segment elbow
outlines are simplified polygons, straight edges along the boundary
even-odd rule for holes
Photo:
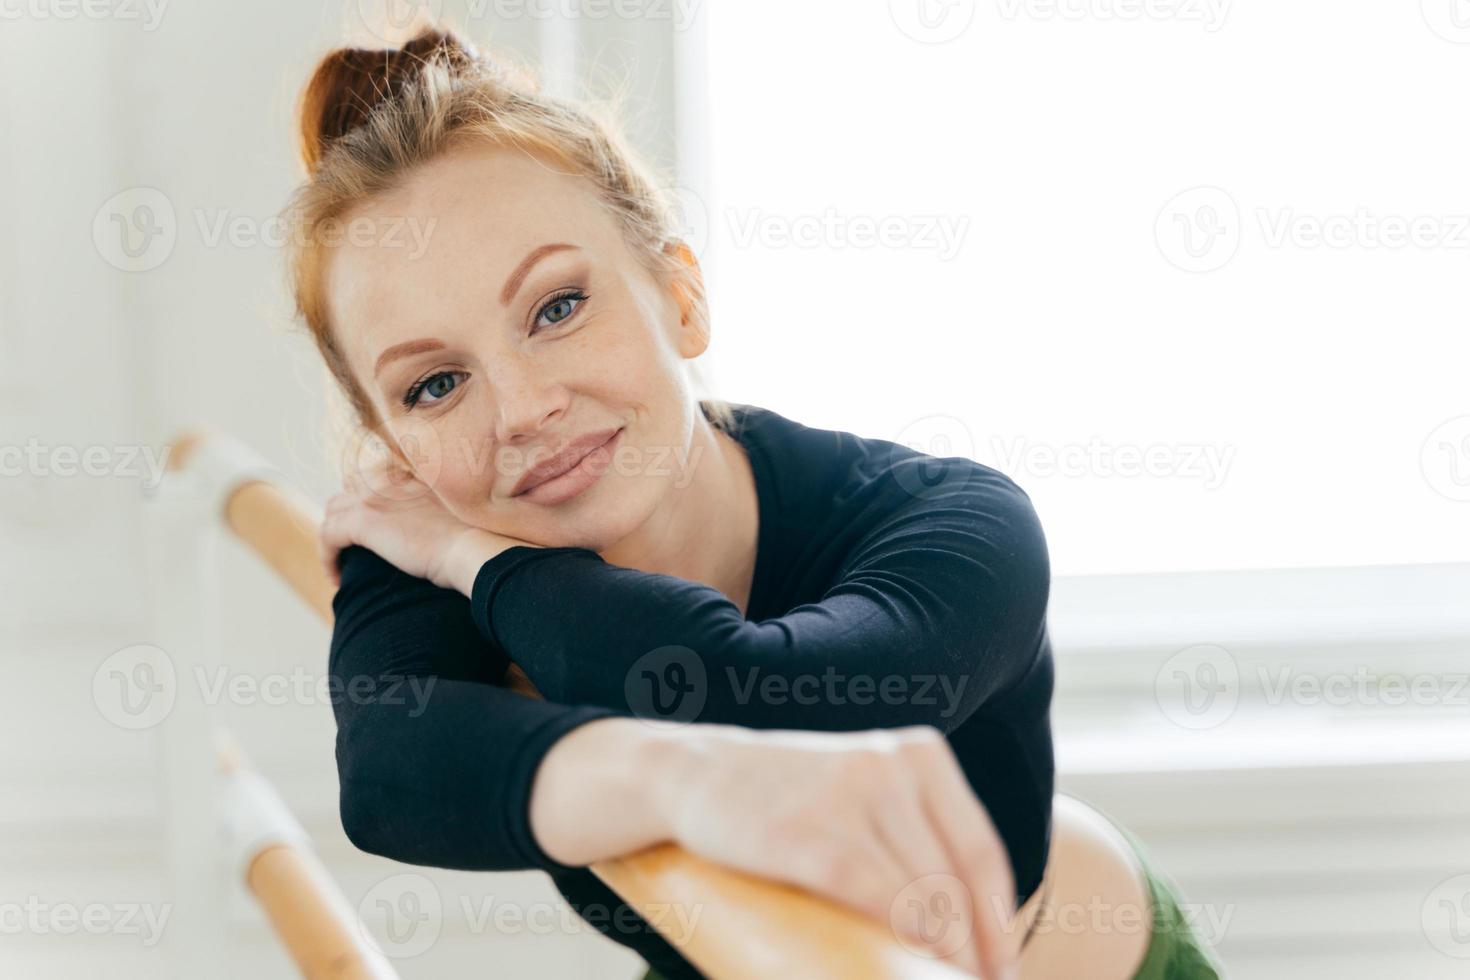
[[[394,833],[402,797],[391,792],[392,774],[384,771],[381,756],[371,751],[371,746],[362,744],[362,730],[350,726],[339,729],[336,755],[339,781],[339,817],[344,833],[353,846],[364,852],[397,860],[406,860],[403,835]]]
[[[363,852],[390,858],[396,857],[388,846],[388,836],[383,833],[382,809],[378,806],[377,794],[368,784],[339,769],[340,786],[339,801],[339,814],[344,832],[352,845]]]

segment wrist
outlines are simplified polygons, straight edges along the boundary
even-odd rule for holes
[[[469,598],[479,571],[485,563],[510,547],[509,539],[480,528],[470,527],[458,533],[447,550],[437,585],[455,589]]]
[[[700,776],[713,771],[717,746],[727,726],[716,724],[684,724],[652,720],[641,720],[637,723],[646,729],[641,746],[642,764],[650,775],[646,787],[646,804],[661,840],[676,840],[680,837],[681,812],[690,788]]]
[[[560,863],[576,866],[628,853],[675,838],[679,783],[688,777],[705,751],[705,742],[691,730],[697,727],[616,716],[589,722],[564,735],[543,758],[532,786],[530,809],[532,832],[543,852]],[[598,813],[597,821],[587,821],[587,813]]]

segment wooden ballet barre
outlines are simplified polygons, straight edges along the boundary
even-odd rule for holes
[[[662,916],[655,927],[681,954],[712,980],[767,980],[774,976],[821,980],[957,980],[970,974],[905,949],[885,924],[799,888],[738,871],[694,855],[673,844],[661,844],[633,854],[594,863],[589,869],[635,910],[674,906],[699,910],[695,916]],[[219,501],[217,513],[233,534],[271,566],[311,608],[330,624],[335,588],[322,567],[318,541],[321,509],[240,444],[220,435],[192,431],[172,443],[166,466],[176,473],[202,468],[207,490]],[[512,665],[507,685],[527,696],[541,697],[519,668]]]
[[[217,732],[217,769],[221,784],[226,826],[230,829],[231,865],[258,902],[281,944],[306,980],[398,980],[398,975],[380,952],[367,943],[354,913],[314,851],[307,836],[268,783],[250,768],[243,754],[226,734]]]

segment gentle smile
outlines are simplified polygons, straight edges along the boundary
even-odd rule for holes
[[[514,498],[545,505],[559,504],[575,497],[599,481],[625,429],[620,428],[610,433],[595,434],[572,443],[556,457],[532,468],[521,479],[512,494]]]

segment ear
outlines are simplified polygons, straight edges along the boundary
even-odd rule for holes
[[[670,287],[680,310],[679,351],[685,358],[693,358],[702,353],[710,344],[710,329],[707,302],[700,265],[689,246],[681,240],[675,240],[665,245],[664,251],[678,260],[679,266],[671,275]]]

